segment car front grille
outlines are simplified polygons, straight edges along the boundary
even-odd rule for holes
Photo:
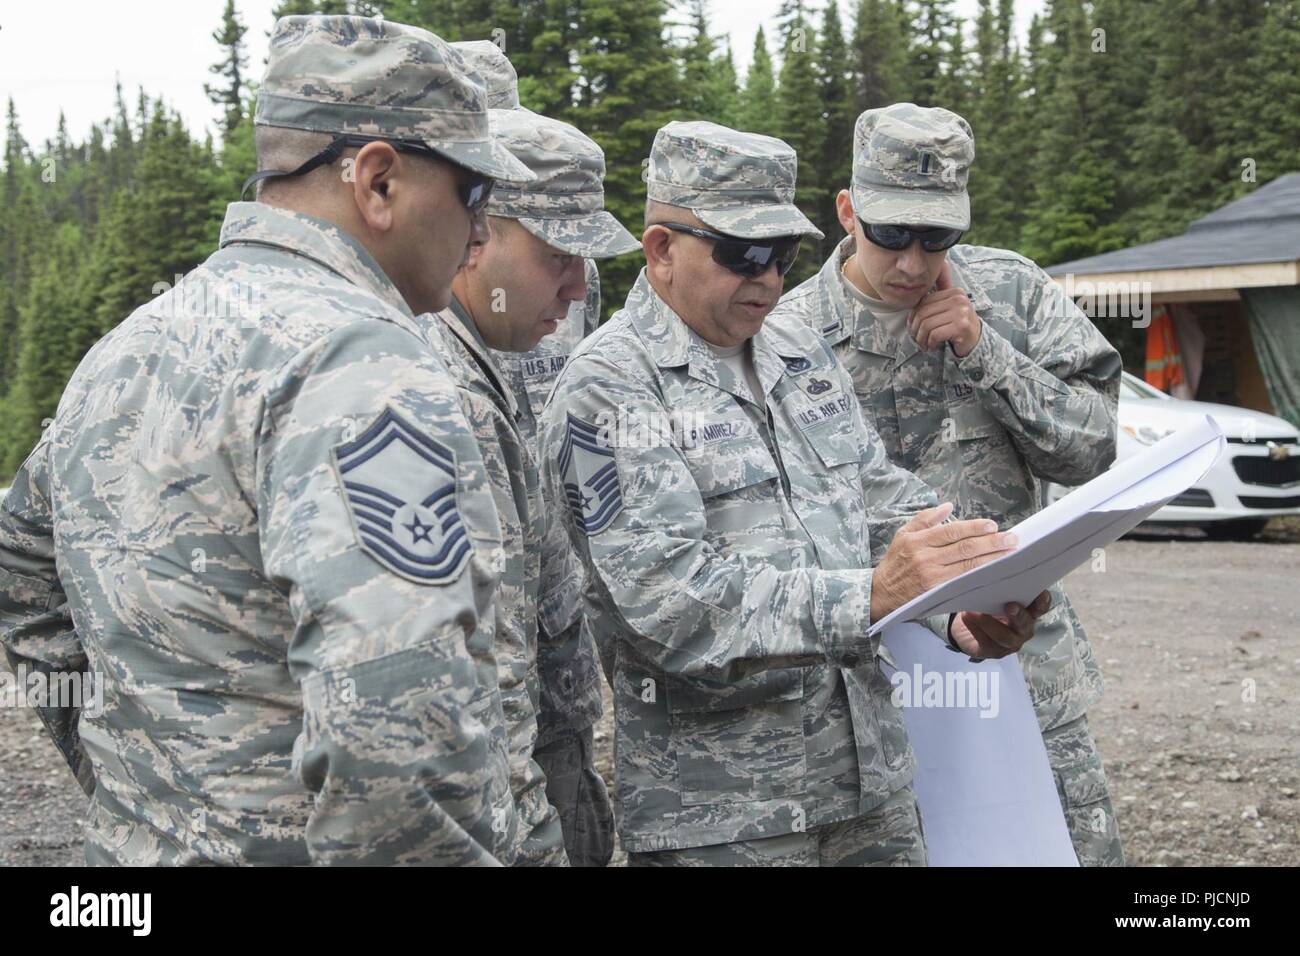
[[[1242,506],[1255,509],[1267,509],[1271,510],[1292,509],[1300,507],[1300,495],[1295,496],[1281,497],[1244,496],[1239,497]]]
[[[1248,484],[1272,486],[1286,486],[1300,481],[1300,456],[1293,456],[1280,460],[1258,456],[1237,456],[1232,459],[1232,465],[1239,479]]]
[[[1202,507],[1214,508],[1214,502],[1210,493],[1206,490],[1193,488],[1188,490],[1177,496],[1169,502],[1169,506]]]

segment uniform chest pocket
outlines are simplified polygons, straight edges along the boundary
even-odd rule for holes
[[[948,408],[956,457],[953,465],[961,471],[954,484],[945,491],[956,498],[959,518],[985,517],[1003,523],[1007,516],[1025,514],[1032,510],[1036,492],[1019,453],[1002,424],[979,401],[971,400]]]
[[[555,382],[567,361],[567,355],[560,353],[555,354],[530,354],[519,359],[519,368],[528,404],[535,419],[540,418]]]
[[[828,423],[803,432],[803,438],[812,449],[799,473],[791,475],[792,488],[815,505],[813,512],[804,516],[813,520],[828,507],[839,516],[834,520],[842,522],[849,516],[863,514],[861,472],[862,449],[860,432],[846,420]],[[795,504],[802,514],[806,511],[807,502]]]
[[[981,438],[1004,437],[1004,429],[1000,422],[976,399],[972,398],[956,404],[948,404],[948,418],[952,424],[952,437],[959,441]]]
[[[668,678],[666,692],[673,747],[676,753],[682,805],[733,803],[789,798],[805,791],[807,764],[802,715],[803,671],[796,668],[766,671],[729,684]]]
[[[822,464],[835,475],[853,482],[858,481],[858,467],[861,462],[862,452],[860,435],[846,422],[832,424],[809,430],[804,434]]]
[[[741,437],[710,443],[700,438],[684,447],[683,454],[701,496],[706,501],[778,478],[778,471],[771,455],[766,446],[750,425],[747,433]],[[721,424],[743,431],[746,423],[726,422]]]

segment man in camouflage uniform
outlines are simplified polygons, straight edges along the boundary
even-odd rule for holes
[[[859,398],[894,463],[918,475],[965,518],[989,518],[1007,527],[1040,510],[1045,481],[1080,484],[1103,472],[1115,458],[1118,385],[1122,365],[1118,354],[1042,269],[1011,251],[967,245],[929,251],[922,247],[954,242],[971,222],[966,184],[975,149],[968,123],[950,111],[905,103],[864,112],[856,123],[852,188],[838,194],[839,219],[848,234],[817,275],[789,293],[773,313],[796,317],[823,334],[851,375]],[[1102,682],[1089,642],[1064,592],[1053,587],[1053,607],[1020,655],[1077,855],[1083,865],[1123,865],[1122,849],[1102,766],[1087,724],[1086,711],[1100,697]],[[892,250],[872,241],[871,235],[894,241]],[[898,226],[934,232],[909,235]]]
[[[545,618],[539,622],[537,663],[540,697],[534,758],[545,774],[547,799],[559,811],[568,859],[575,866],[605,866],[614,848],[614,821],[606,786],[594,764],[594,725],[602,716],[601,681],[595,646],[590,633],[574,623],[580,621],[581,566],[572,556],[562,529],[558,529],[557,549],[543,552],[541,608]],[[601,295],[599,274],[593,258],[583,258],[585,298],[571,303],[564,321],[526,352],[491,349],[492,358],[513,399],[516,424],[526,450],[537,461],[537,422],[556,376],[577,344],[599,324]],[[497,45],[485,40],[453,44],[486,81],[489,107],[535,115],[519,106],[515,68]],[[529,219],[510,215],[505,204],[493,203],[490,214],[503,219]],[[547,515],[555,511],[543,498],[538,510]],[[499,247],[487,255],[495,260]]]
[[[939,525],[948,508],[932,508],[933,492],[891,464],[858,409],[850,381],[821,338],[798,322],[765,324],[800,236],[820,235],[794,205],[795,155],[781,140],[694,121],[661,128],[647,162],[646,266],[622,310],[583,342],[562,371],[543,416],[540,439],[547,495],[570,503],[561,517],[588,571],[584,614],[597,640],[615,696],[618,830],[633,865],[777,864],[826,865],[924,863],[925,853],[911,781],[914,761],[867,625],[928,587],[989,560],[1012,544],[986,520]],[[1045,595],[1031,609],[1009,608],[1010,626],[985,615],[963,614],[949,632],[947,617],[925,623],[968,653],[1003,657],[1028,640]]]
[[[451,306],[437,316],[445,362],[460,381],[463,405],[484,456],[502,524],[507,563],[498,597],[496,647],[503,706],[510,740],[511,774],[523,835],[519,864],[564,863],[567,849],[576,865],[605,865],[612,850],[612,814],[604,784],[592,764],[591,723],[600,715],[600,679],[592,639],[580,627],[581,568],[563,531],[543,503],[534,451],[520,431],[518,402],[499,369],[492,346],[516,352],[532,348],[564,320],[571,304],[585,301],[583,257],[606,257],[636,250],[640,245],[603,207],[604,156],[598,146],[571,126],[524,110],[492,110],[493,129],[500,142],[538,177],[515,188],[496,187],[487,207],[493,240],[479,248],[454,282]],[[544,756],[569,754],[569,762],[540,767],[534,753],[542,726],[549,732]],[[545,683],[539,686],[539,638],[547,649]],[[575,651],[588,661],[581,673],[573,673]],[[548,801],[548,795],[560,811],[558,820]]]
[[[259,162],[309,146],[280,176],[263,172],[262,202],[230,205],[217,251],[176,289],[141,307],[92,349],[68,384],[55,419],[17,476],[0,515],[0,627],[9,661],[49,672],[87,671],[104,678],[102,713],[50,707],[42,716],[90,795],[85,853],[90,863],[401,863],[494,864],[511,859],[517,832],[489,626],[502,556],[498,519],[487,475],[452,382],[415,314],[442,309],[471,240],[486,237],[480,204],[494,177],[527,180],[532,174],[492,140],[481,82],[446,43],[426,31],[362,17],[292,17],[277,21],[256,110]]]
[[[558,372],[579,342],[599,325],[601,296],[598,268],[593,258],[585,258],[583,263],[587,291],[584,301],[572,303],[567,320],[553,333],[547,336],[533,349],[525,353],[497,350],[495,355],[498,365],[508,378],[510,387],[519,403],[521,428],[530,447],[535,449],[537,421]],[[516,69],[499,47],[490,40],[456,42],[452,45],[481,76],[486,84],[489,109],[523,110],[518,97]]]

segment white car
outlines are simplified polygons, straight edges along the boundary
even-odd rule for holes
[[[1128,373],[1123,373],[1119,394],[1117,462],[1208,414],[1223,428],[1228,447],[1203,478],[1147,520],[1166,524],[1199,525],[1212,538],[1247,538],[1260,531],[1272,516],[1300,514],[1300,431],[1285,420],[1253,410],[1233,406],[1175,399]],[[1047,500],[1054,501],[1072,489],[1049,483]]]

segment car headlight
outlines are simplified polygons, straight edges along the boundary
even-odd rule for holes
[[[1121,426],[1122,430],[1139,442],[1145,445],[1152,445],[1173,433],[1174,429],[1170,428],[1154,428],[1150,426],[1140,426],[1136,428],[1132,426]]]

